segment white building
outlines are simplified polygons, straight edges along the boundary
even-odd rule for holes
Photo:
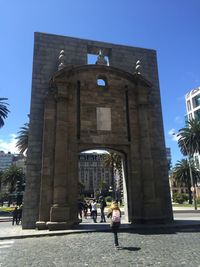
[[[102,179],[108,186],[108,188],[111,184],[112,180],[112,175],[111,170],[110,168],[106,168],[103,162],[103,158],[104,154],[90,153],[81,153],[79,156],[79,180],[83,183],[85,187],[84,190],[86,194],[90,195],[94,195],[94,192],[99,188],[99,184]]]
[[[200,121],[200,87],[197,87],[185,95],[186,107],[187,112],[186,117],[186,121],[193,119],[196,119]],[[194,158],[196,165],[199,170],[200,167],[200,155],[198,154],[194,154]]]
[[[14,155],[9,152],[7,153],[3,152],[5,151],[0,151],[0,170],[5,170],[9,168],[13,163],[14,159]]]
[[[23,170],[24,173],[26,173],[25,157],[24,156],[20,154],[20,155],[9,153],[11,152],[5,153],[4,151],[0,151],[0,171],[4,171],[8,169],[9,169],[10,166],[15,165],[19,167]],[[7,186],[5,186],[0,180],[0,191],[4,192],[7,191]]]

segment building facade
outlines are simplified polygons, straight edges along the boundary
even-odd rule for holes
[[[9,169],[10,166],[15,165],[20,168],[21,168],[24,174],[26,174],[26,172],[25,157],[23,155],[19,154],[12,154],[11,152],[5,153],[4,151],[0,151],[0,171],[4,171],[8,169]],[[8,187],[1,182],[0,187],[0,191],[5,192],[7,191]]]
[[[200,121],[200,87],[197,87],[192,90],[185,95],[186,109],[187,112],[186,117],[186,124],[187,122],[187,121],[193,119],[198,119],[196,120]],[[195,164],[198,169],[200,169],[200,155],[197,153],[195,153],[193,157]]]
[[[7,169],[13,164],[15,157],[15,155],[10,153],[11,152],[5,153],[4,151],[0,151],[0,170],[4,170],[3,171]]]
[[[83,193],[88,196],[93,197],[94,197],[95,193],[96,192],[101,190],[101,184],[102,180],[106,184],[108,189],[112,184],[112,173],[110,168],[105,167],[105,165],[103,159],[104,154],[90,153],[81,153],[79,156],[79,178],[80,182],[84,185]]]

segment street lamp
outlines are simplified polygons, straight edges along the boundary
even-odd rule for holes
[[[194,209],[197,210],[197,206],[196,193],[196,186],[194,182],[192,171],[190,158],[190,154],[188,150],[184,139],[181,139],[181,140],[183,143],[186,153],[188,159],[189,171],[190,176],[191,188],[192,193],[193,197]],[[174,133],[172,134],[178,136],[178,134]]]
[[[109,187],[109,192],[112,198],[113,201],[114,199],[114,191],[112,186]]]

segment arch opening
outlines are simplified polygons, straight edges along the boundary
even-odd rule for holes
[[[124,222],[128,222],[128,202],[126,182],[127,179],[126,174],[126,166],[125,157],[124,153],[114,150],[106,148],[97,149],[93,149],[85,150],[79,152],[78,159],[78,166],[79,174],[78,178],[79,190],[79,197],[78,202],[83,201],[83,206],[86,204],[90,207],[91,202],[95,199],[97,202],[98,208],[103,198],[106,202],[105,215],[107,210],[111,204],[112,201],[118,201],[123,214],[122,218]],[[79,219],[83,220],[83,222],[88,218],[87,214],[90,214],[90,210],[88,208],[88,212],[86,215],[83,211],[83,215],[78,212]],[[98,212],[97,223],[101,218]]]

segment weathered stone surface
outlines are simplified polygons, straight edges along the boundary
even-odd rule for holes
[[[35,39],[33,69],[32,91],[30,117],[30,129],[27,168],[27,186],[24,209],[23,228],[35,228],[36,221],[49,221],[53,223],[52,227],[56,229],[56,222],[61,222],[62,226],[69,227],[72,223],[77,221],[78,169],[78,152],[93,148],[107,148],[121,152],[126,160],[125,172],[126,176],[126,186],[128,206],[128,216],[130,221],[172,221],[172,213],[167,172],[167,164],[164,139],[156,56],[156,52],[152,50],[125,46],[40,33],[35,33]],[[103,65],[87,65],[87,54],[95,53],[97,55],[100,49],[109,59],[109,66]],[[55,205],[68,207],[68,218],[64,212],[55,212],[52,219],[50,214],[52,209]],[[58,57],[61,50],[65,50],[65,66],[58,71]],[[139,58],[142,66],[140,74],[134,72],[134,66]],[[98,79],[102,79],[105,83],[105,87],[97,84]],[[97,110],[104,110],[104,116],[97,116]],[[110,117],[105,121],[106,111]]]

